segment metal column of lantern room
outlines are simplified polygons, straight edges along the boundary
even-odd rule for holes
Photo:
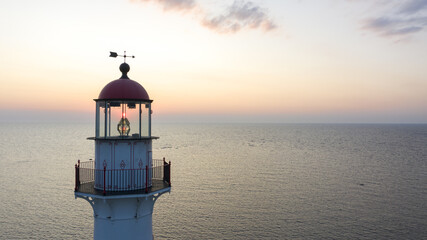
[[[152,214],[155,201],[164,193],[171,191],[171,163],[164,159],[153,159],[152,152],[152,140],[158,138],[151,135],[151,101],[146,91],[139,83],[128,78],[127,74],[131,68],[126,62],[120,65],[121,77],[107,84],[102,90],[96,102],[96,114],[95,137],[87,138],[95,141],[95,161],[79,162],[75,165],[75,197],[87,200],[93,208],[94,224],[94,239],[153,239],[152,224]]]

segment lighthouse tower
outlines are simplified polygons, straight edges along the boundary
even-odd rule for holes
[[[107,84],[100,93],[98,99],[93,99],[96,103],[96,114],[95,137],[87,138],[95,141],[95,159],[87,162],[78,162],[75,166],[75,197],[84,199],[89,202],[93,209],[94,223],[94,239],[153,239],[152,224],[152,216],[154,204],[160,195],[171,190],[170,171],[170,162],[166,162],[165,159],[157,160],[152,158],[152,140],[159,138],[151,136],[151,101],[146,91],[139,83],[128,78],[127,74],[130,69],[129,65],[125,62],[120,65],[121,77]]]

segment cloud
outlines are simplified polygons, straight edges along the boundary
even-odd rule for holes
[[[398,6],[393,1],[389,1],[385,7],[390,7],[391,11],[381,13],[380,16],[366,19],[363,21],[362,28],[376,33],[381,36],[390,37],[396,37],[409,36],[425,30],[427,23],[427,0],[402,0]],[[386,4],[383,1],[382,4]]]
[[[414,14],[423,10],[427,8],[427,0],[410,0],[412,1],[408,1],[403,4],[399,12],[405,14]]]
[[[277,28],[276,24],[270,20],[268,16],[264,10],[258,6],[255,5],[251,2],[235,1],[227,10],[225,14],[222,14],[212,18],[207,18],[203,19],[202,24],[207,27],[218,32],[225,33],[231,32],[233,33],[245,28],[253,29],[260,28],[266,31],[272,30]]]
[[[186,11],[190,12],[194,9],[198,8],[197,15],[195,10],[192,12],[196,15],[202,26],[207,27],[207,28],[220,33],[235,33],[244,29],[261,29],[265,31],[269,31],[277,28],[277,25],[271,20],[266,11],[266,10],[256,5],[252,1],[236,0],[228,7],[224,9],[223,13],[217,15],[213,17],[208,14],[196,0],[139,0],[143,2],[152,2],[162,6],[164,10]]]
[[[380,17],[378,18],[369,19],[365,21],[364,28],[375,32],[381,35],[386,36],[406,35],[415,33],[423,30],[427,23],[427,18],[416,18],[408,19],[394,18]]]
[[[195,7],[196,5],[195,1],[193,0],[140,0],[143,2],[153,2],[158,4],[162,6],[165,11],[170,10],[179,10],[177,11],[184,10],[189,10]]]

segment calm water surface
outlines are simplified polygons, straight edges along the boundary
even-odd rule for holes
[[[165,157],[172,162],[172,193],[161,196],[155,206],[153,218],[153,229],[156,239],[427,239],[427,125],[319,125],[225,124],[163,124],[154,126],[153,134],[161,137],[153,143],[153,154],[155,158]],[[84,161],[94,157],[94,143],[85,137],[93,136],[93,124],[0,124],[0,239],[91,239],[93,228],[92,208],[83,199],[74,199],[73,187],[74,175],[74,165],[78,159]]]

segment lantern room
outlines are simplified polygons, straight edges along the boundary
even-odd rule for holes
[[[127,63],[123,63],[120,67],[122,74],[121,78],[111,82],[104,87],[99,95],[98,99],[95,99],[96,103],[96,120],[95,139],[113,139],[115,138],[136,139],[151,138],[151,104],[152,100],[150,100],[147,92],[139,83],[128,78],[127,73],[131,69]]]
[[[107,84],[100,93],[98,99],[95,99],[96,105],[96,115],[95,136],[88,139],[95,139],[95,188],[107,191],[127,191],[146,188],[152,186],[152,171],[147,171],[154,166],[152,159],[152,139],[158,139],[151,136],[151,101],[147,92],[139,83],[128,78],[127,74],[131,67],[126,63],[121,63],[120,68],[122,76],[118,79]]]

